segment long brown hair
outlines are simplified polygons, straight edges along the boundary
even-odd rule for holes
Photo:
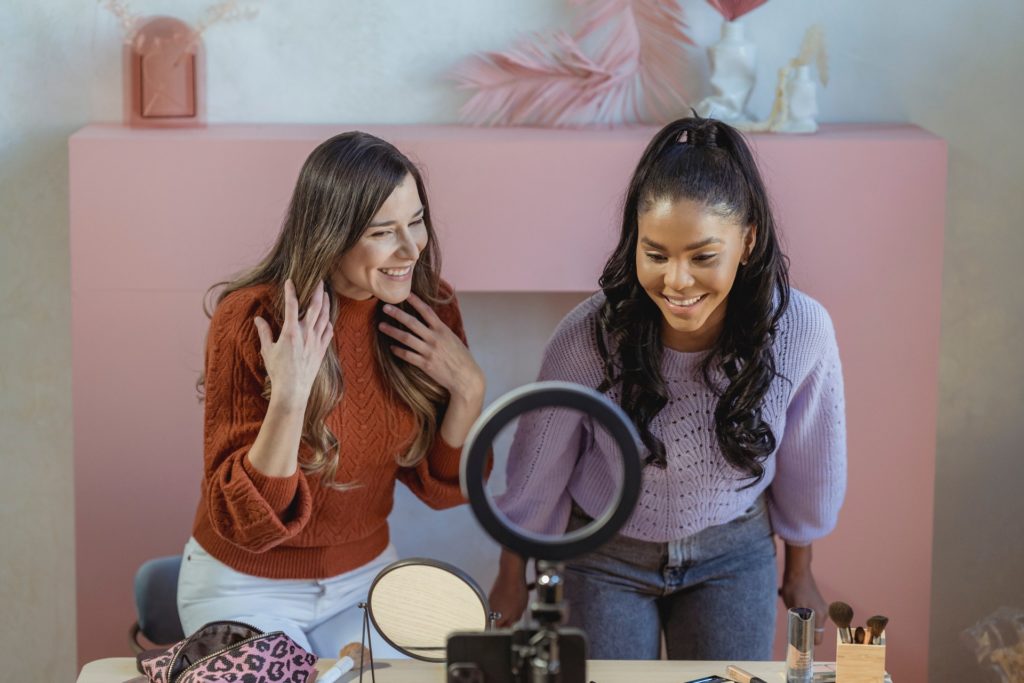
[[[215,284],[207,294],[217,291],[216,304],[234,291],[255,285],[273,285],[274,297],[272,305],[278,321],[284,318],[283,285],[289,277],[294,283],[301,313],[309,304],[316,288],[324,286],[343,254],[353,247],[382,205],[408,174],[414,178],[422,205],[428,241],[414,268],[411,290],[432,307],[445,302],[439,277],[440,255],[422,175],[413,163],[394,146],[372,135],[358,131],[340,134],[320,144],[307,158],[301,169],[277,243],[260,263],[229,281]],[[417,428],[407,448],[395,457],[400,466],[413,466],[422,460],[434,439],[449,395],[442,387],[421,370],[396,358],[390,350],[394,340],[376,329],[375,358],[389,388],[410,408]],[[328,350],[313,385],[305,413],[302,437],[313,456],[299,460],[301,469],[308,474],[321,473],[324,486],[344,490],[356,484],[335,481],[339,457],[338,440],[324,422],[342,398],[343,379],[337,354]],[[338,316],[338,298],[327,285],[332,324]],[[382,321],[382,303],[378,302],[374,320]],[[264,397],[269,398],[271,389],[268,377],[264,386]],[[405,301],[399,306],[413,315],[418,315]],[[197,384],[202,388],[204,377]]]

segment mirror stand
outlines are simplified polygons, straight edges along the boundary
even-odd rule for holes
[[[359,602],[358,606],[363,612],[360,645],[364,656],[360,657],[359,664],[359,679],[360,683],[363,681],[364,665],[369,664],[371,682],[376,683],[375,674],[375,664],[373,656],[372,639],[371,635],[372,631],[369,608],[368,602]]]

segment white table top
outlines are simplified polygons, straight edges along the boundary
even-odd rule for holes
[[[587,679],[596,683],[684,683],[689,680],[713,674],[725,676],[726,666],[734,664],[770,683],[785,683],[784,662],[653,661],[593,660],[588,662]],[[409,660],[378,660],[375,680],[379,683],[442,683],[445,679],[445,665]],[[123,683],[138,675],[133,658],[109,658],[88,663],[82,670],[77,680],[78,683]],[[343,676],[338,683],[350,683],[358,678],[358,669]],[[318,670],[322,672],[329,668],[336,660],[322,658],[318,663]],[[367,670],[363,681],[369,680]]]

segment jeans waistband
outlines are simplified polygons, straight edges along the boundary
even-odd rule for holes
[[[702,561],[728,553],[752,543],[771,537],[772,533],[765,495],[761,494],[741,515],[726,523],[709,527],[691,535],[665,543],[647,541],[618,534],[598,552],[628,559],[637,564],[679,566]],[[568,530],[578,529],[586,525],[591,519],[574,501]]]

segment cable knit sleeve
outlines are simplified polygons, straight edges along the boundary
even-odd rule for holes
[[[438,432],[433,445],[426,456],[413,468],[399,468],[398,478],[421,500],[433,509],[445,509],[467,502],[461,493],[459,476],[462,449],[449,446]]]
[[[443,438],[438,430],[434,443],[423,460],[413,468],[400,468],[397,476],[416,496],[433,509],[443,509],[452,507],[467,502],[460,490],[460,468],[462,448],[450,446]],[[442,283],[442,295],[451,297],[449,303],[437,307],[438,317],[466,344],[467,340],[457,300],[449,285]]]
[[[310,518],[312,506],[309,486],[301,470],[288,477],[268,477],[254,468],[246,456],[257,436],[268,407],[268,402],[262,395],[265,372],[259,352],[259,342],[253,319],[257,314],[272,322],[273,317],[250,290],[241,290],[226,297],[218,306],[213,316],[207,341],[205,392],[204,455],[204,482],[211,526],[228,542],[249,552],[264,552],[299,533]]]
[[[562,408],[549,408],[528,412],[520,417],[508,458],[506,473],[506,491],[498,498],[497,505],[509,519],[522,528],[541,534],[562,535],[567,527],[572,505],[569,484],[581,454],[592,437],[592,427],[579,411]],[[570,312],[560,324],[546,347],[538,381],[562,381],[575,383],[594,388],[600,383],[602,371],[594,337],[595,331],[592,314],[596,311],[598,300],[592,297]]]
[[[804,339],[794,338],[798,348],[815,359],[792,395],[787,411],[784,434],[776,453],[776,473],[770,488],[771,515],[775,531],[786,542],[795,545],[806,545],[826,535],[834,529],[845,494],[847,465],[844,389],[841,364],[832,322],[824,308],[809,299],[799,303],[812,313]]]

